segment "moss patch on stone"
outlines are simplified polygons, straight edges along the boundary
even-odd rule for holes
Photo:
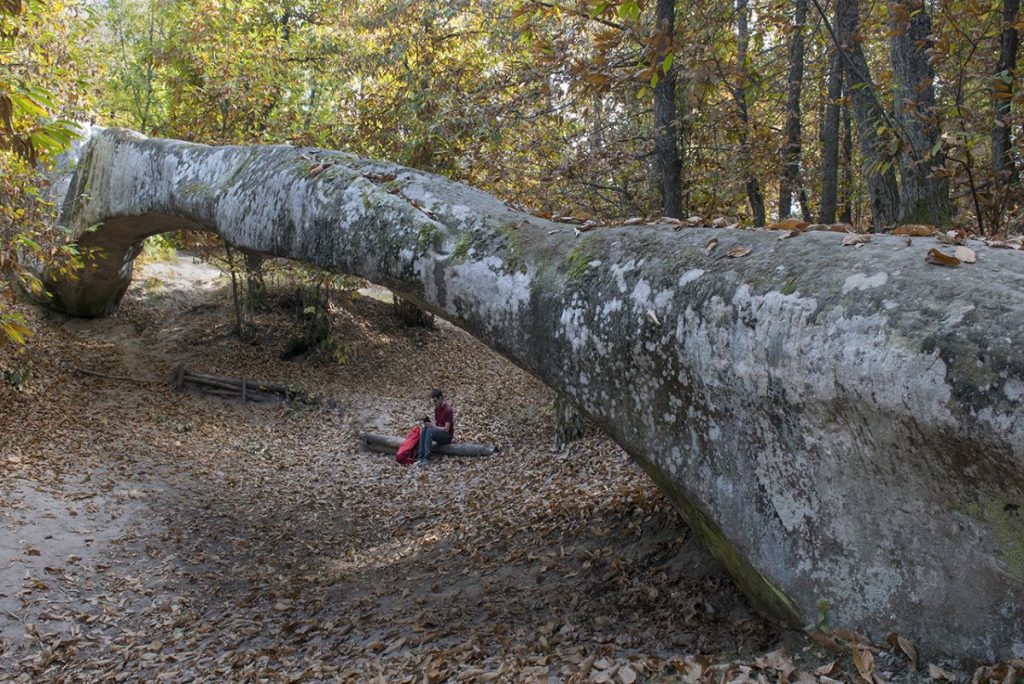
[[[470,234],[466,232],[459,240],[453,249],[452,256],[457,259],[462,259],[466,257],[471,246],[472,238]]]
[[[576,280],[582,277],[590,267],[590,262],[595,258],[586,240],[575,245],[566,256],[566,262],[568,266],[568,276],[570,280]]]
[[[1004,570],[1018,580],[1024,581],[1024,515],[1019,504],[1005,501],[998,498],[992,498],[987,501],[974,503],[964,507],[963,512],[972,518],[988,531],[996,547],[995,551],[1004,563]]]
[[[696,506],[691,503],[663,472],[645,459],[637,458],[638,462],[647,473],[670,498],[713,555],[722,563],[755,608],[764,615],[790,628],[799,629],[805,627],[805,621],[794,601],[762,575],[731,545],[715,522]]]

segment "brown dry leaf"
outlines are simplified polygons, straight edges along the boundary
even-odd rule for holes
[[[807,229],[811,224],[796,218],[786,218],[770,225],[765,228],[768,230],[792,230],[803,231]]]
[[[308,176],[310,178],[315,178],[321,174],[325,169],[325,165],[322,163],[320,163],[310,169]]]
[[[886,638],[887,643],[894,648],[898,648],[907,656],[910,661],[912,670],[916,671],[917,667],[917,654],[916,649],[911,641],[907,638],[894,632],[889,634]]]
[[[692,227],[696,227],[704,225],[704,220],[701,216],[697,215],[690,215],[686,220],[686,224]]]
[[[984,240],[983,242],[988,246],[993,248],[1002,249],[1017,249],[1018,245],[1012,242],[1004,240]]]
[[[831,232],[852,233],[855,232],[855,228],[851,224],[847,223],[839,222],[841,223],[833,223],[828,226],[828,230]]]
[[[933,264],[950,267],[958,267],[960,264],[960,260],[955,256],[946,254],[932,247],[928,252],[926,256],[926,261]]]
[[[632,217],[622,221],[620,225],[624,226],[637,225],[644,223],[645,219],[642,217]]]
[[[853,246],[860,247],[869,242],[870,242],[871,238],[870,234],[864,233],[866,234],[850,234],[845,237],[842,242],[842,246]]]
[[[730,250],[726,255],[727,257],[732,258],[740,258],[750,254],[752,252],[751,248],[746,247],[741,245],[737,245]]]
[[[779,240],[792,238],[802,234],[805,231],[797,230],[791,230],[779,236]]]
[[[874,684],[875,668],[874,657],[870,650],[856,646],[852,646],[851,650],[853,661],[858,673],[864,680],[870,684]]]
[[[706,243],[705,248],[705,254],[710,255],[717,247],[719,242],[718,238],[712,238]]]
[[[934,235],[936,231],[936,227],[932,225],[914,224],[903,224],[894,229],[893,234],[898,236],[919,237],[926,237]]]
[[[938,235],[937,237],[940,242],[949,245],[961,245],[965,243],[967,238],[967,235],[965,231],[958,229],[954,229]]]
[[[634,684],[637,679],[637,674],[630,666],[626,665],[618,670],[616,674],[617,677],[622,684]]]
[[[971,264],[976,263],[977,259],[976,252],[973,250],[965,246],[958,246],[954,251],[954,256],[963,263]]]
[[[835,660],[830,663],[819,667],[812,671],[815,676],[828,676],[837,672],[839,663],[839,660]]]
[[[945,680],[953,682],[957,681],[957,677],[953,674],[942,668],[932,663],[928,663],[928,673],[930,678],[934,680]]]

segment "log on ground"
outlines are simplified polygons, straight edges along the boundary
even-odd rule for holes
[[[431,453],[436,455],[459,456],[489,456],[497,453],[499,448],[487,445],[468,443],[455,443],[446,445],[434,445]],[[371,451],[394,454],[404,441],[403,437],[364,432],[361,436],[365,447]]]

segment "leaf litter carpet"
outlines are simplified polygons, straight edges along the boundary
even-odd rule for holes
[[[402,326],[385,303],[358,294],[336,296],[331,317],[346,363],[316,356],[295,362],[278,360],[296,318],[279,311],[256,317],[256,339],[246,344],[230,335],[230,299],[219,281],[176,280],[165,270],[137,278],[117,315],[90,322],[27,310],[38,333],[24,350],[0,349],[0,477],[0,681],[240,681],[463,682],[826,681],[859,679],[849,657],[837,663],[806,638],[781,634],[757,616],[652,482],[618,447],[594,428],[565,451],[554,453],[550,390],[447,323],[431,331]],[[441,458],[426,468],[407,468],[358,446],[362,429],[403,435],[429,408],[429,389],[444,386],[456,407],[458,439],[498,444],[502,453],[489,459]],[[171,390],[168,371],[177,362],[204,373],[294,383],[325,398],[315,407],[244,405]],[[31,376],[19,383],[10,372],[28,367]],[[122,379],[80,375],[77,366]],[[906,664],[891,656],[891,669],[905,671]]]

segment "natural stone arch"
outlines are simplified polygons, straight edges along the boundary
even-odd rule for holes
[[[82,242],[109,248],[80,281],[47,278],[55,304],[76,315],[102,315],[115,307],[129,280],[133,240],[168,218],[217,232],[234,246],[368,278],[456,324],[567,396],[626,449],[670,497],[760,610],[791,624],[814,624],[824,606],[828,623],[910,636],[924,647],[983,657],[1024,655],[1024,533],[1020,510],[1024,480],[1024,264],[1019,253],[979,247],[979,264],[954,270],[924,263],[929,243],[877,236],[863,248],[844,248],[835,234],[815,233],[780,241],[777,233],[636,226],[586,232],[519,212],[488,195],[430,174],[340,153],[283,146],[215,148],[109,130],[93,138],[65,203],[64,221],[76,231],[99,224]],[[750,248],[749,256],[729,258],[734,247]]]

